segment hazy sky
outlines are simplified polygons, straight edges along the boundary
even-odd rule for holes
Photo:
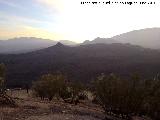
[[[160,27],[160,18],[159,14],[160,8],[160,0],[154,0],[156,3],[156,5],[123,5],[117,4],[111,5],[107,5],[101,4],[95,5],[87,4],[82,6],[81,1],[97,1],[95,0],[0,0],[0,39],[6,39],[16,37],[20,37],[24,36],[29,37],[35,37],[46,38],[56,40],[70,40],[78,42],[81,42],[85,40],[92,39],[99,37],[111,37],[115,35],[134,30],[146,28],[156,27]],[[152,0],[141,0],[148,2]],[[99,1],[109,1],[107,0],[96,0]],[[139,0],[133,0],[135,1],[141,1]],[[127,0],[120,0],[123,1],[127,1]],[[128,0],[128,1],[132,1],[132,0]]]

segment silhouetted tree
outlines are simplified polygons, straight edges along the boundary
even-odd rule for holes
[[[14,107],[16,106],[16,104],[14,100],[9,96],[6,94],[5,89],[5,81],[6,71],[6,67],[2,62],[0,65],[0,106],[3,105],[1,106],[6,105],[8,105]]]
[[[4,64],[2,62],[0,65],[0,93],[3,93],[4,92],[5,84],[5,80],[6,68]]]

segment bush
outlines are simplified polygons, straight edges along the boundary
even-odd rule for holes
[[[70,84],[69,88],[70,88],[72,96],[71,97],[71,102],[77,104],[79,101],[80,94],[81,94],[84,89],[83,90],[83,85],[79,83],[73,83],[71,84]]]
[[[84,90],[82,86],[82,84],[78,83],[70,83],[68,84],[67,84],[61,92],[61,98],[66,102],[73,104],[74,103],[75,104],[79,103],[79,100],[83,98],[82,97],[84,98],[84,95],[82,91]]]
[[[160,110],[160,102],[159,104],[160,98],[160,81],[158,80],[142,80],[137,76],[139,75],[135,75],[129,80],[123,80],[112,74],[108,76],[104,75],[99,76],[96,81],[95,84],[95,88],[96,102],[97,100],[99,104],[101,104],[107,114],[115,114],[115,115],[124,117],[129,120],[132,115],[147,115],[155,119],[156,120],[160,119],[158,114]]]
[[[77,104],[79,101],[79,96],[80,96],[82,92],[81,92],[83,89],[82,85],[79,83],[67,83],[65,80],[67,79],[61,74],[54,74],[56,75],[50,74],[46,74],[48,75],[43,75],[38,81],[33,83],[33,90],[35,91],[35,95],[38,97],[41,97],[41,99],[47,98],[52,101],[53,97],[57,96],[61,98],[65,101],[68,101],[69,103],[73,103]]]
[[[145,109],[148,115],[149,115],[155,120],[160,120],[160,114],[159,116],[160,110],[160,80],[158,79],[156,79],[151,81],[147,81],[147,85],[146,88],[147,92],[147,96],[145,102],[146,100],[145,104],[146,102],[145,106]]]
[[[65,77],[63,75],[59,74],[54,75],[50,74],[46,74],[48,75],[43,75],[40,79],[40,80],[34,83],[33,84],[33,89],[35,92],[36,96],[38,96],[42,98],[42,99],[47,98],[50,100],[52,100],[54,96],[57,96],[55,95],[59,96],[61,91],[63,91],[65,84]]]
[[[60,92],[60,94],[59,94],[62,99],[64,100],[72,97],[72,93],[70,89],[67,85],[64,85]]]

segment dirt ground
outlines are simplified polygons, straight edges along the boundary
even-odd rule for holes
[[[0,120],[102,120],[105,118],[103,109],[99,106],[94,104],[90,101],[81,101],[78,105],[68,104],[70,103],[65,103],[61,100],[54,99],[53,101],[43,100],[43,101],[38,98],[34,97],[32,91],[29,91],[29,95],[25,90],[10,90],[6,93],[10,96],[16,101],[17,105],[17,107],[4,107],[0,106]],[[147,119],[143,119],[139,117],[133,117],[133,120],[149,120]],[[117,120],[110,116],[107,117],[112,118],[112,120]]]
[[[8,95],[12,96],[15,100],[18,106],[14,108],[8,107],[0,107],[0,120],[100,120],[104,119],[104,116],[103,111],[99,106],[92,104],[88,101],[83,102],[83,100],[80,104],[76,105],[73,105],[62,102],[64,101],[59,100],[47,101],[49,100],[41,101],[40,99],[36,98],[35,99],[30,91],[29,95],[25,90],[15,90],[13,91],[8,91]]]

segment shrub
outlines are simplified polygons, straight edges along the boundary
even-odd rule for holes
[[[52,100],[54,96],[61,94],[59,93],[65,88],[63,88],[65,84],[65,77],[61,74],[51,75],[53,74],[46,74],[48,75],[44,75],[40,78],[41,79],[33,84],[33,88],[35,92],[36,96],[38,96],[42,98],[42,99],[47,98],[50,100]]]
[[[158,80],[142,80],[136,75],[135,75],[129,80],[123,80],[112,74],[108,76],[104,75],[99,76],[96,81],[95,84],[95,90],[96,100],[97,100],[99,104],[101,104],[107,114],[114,114],[118,116],[126,117],[126,119],[131,119],[129,118],[133,115],[146,115],[151,117],[155,119],[156,120],[160,119],[158,114],[160,111],[160,102],[159,104],[160,98],[160,81]]]
[[[84,99],[83,90],[84,90],[82,86],[82,84],[78,83],[70,83],[66,85],[66,88],[65,86],[62,93],[61,91],[61,95],[63,96],[61,96],[65,102],[67,102],[73,104],[74,103],[75,104],[79,103],[79,100],[83,97]]]
[[[40,78],[41,79],[33,83],[33,90],[35,91],[35,95],[38,97],[41,97],[41,99],[48,98],[50,100],[51,100],[56,96],[60,97],[65,101],[71,103],[75,103],[76,105],[79,101],[79,96],[84,97],[84,95],[82,95],[82,92],[83,88],[81,84],[79,83],[67,83],[65,80],[67,79],[61,74],[48,74],[44,75]]]

